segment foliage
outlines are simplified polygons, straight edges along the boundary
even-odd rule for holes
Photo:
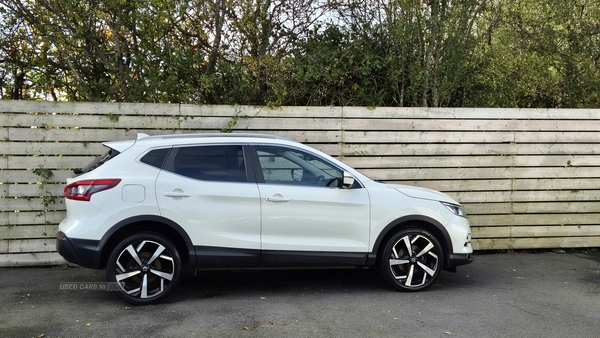
[[[531,0],[335,0],[62,0],[0,0],[0,98],[129,102],[172,102],[210,104],[289,105],[534,107],[600,107],[600,3],[594,0],[553,1]]]
[[[600,107],[599,93],[600,75],[600,3],[592,0],[556,1],[549,2],[538,0],[505,0],[493,2],[493,6],[482,18],[479,23],[481,35],[486,37],[486,43],[478,45],[478,53],[481,63],[477,81],[478,91],[486,95],[473,96],[467,104],[474,106],[522,107],[561,107],[565,108]]]
[[[39,177],[41,179],[38,183],[43,193],[40,197],[41,197],[41,203],[44,208],[37,216],[40,217],[44,217],[45,225],[50,224],[47,218],[47,212],[51,210],[51,205],[56,205],[57,197],[53,195],[48,189],[48,183],[50,183],[50,179],[55,175],[50,169],[45,168],[41,165],[37,168],[33,169],[33,174]],[[44,233],[43,235],[44,237],[48,234]]]

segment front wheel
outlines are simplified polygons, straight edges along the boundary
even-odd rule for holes
[[[441,246],[435,237],[425,230],[419,229],[406,229],[400,231],[390,238],[385,244],[382,255],[379,259],[379,270],[383,278],[393,286],[402,291],[416,291],[424,289],[431,285],[439,275],[442,269],[444,256]]]
[[[117,245],[109,257],[106,270],[107,279],[119,297],[128,302],[135,305],[142,305],[156,303],[168,296],[176,288],[181,272],[181,260],[177,248],[167,238],[155,233],[137,233],[127,238]]]

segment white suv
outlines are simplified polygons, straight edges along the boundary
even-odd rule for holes
[[[110,150],[83,169],[74,171],[79,176],[68,180],[65,190],[67,217],[61,222],[57,236],[57,250],[66,260],[79,265],[96,269],[106,268],[108,282],[118,285],[116,293],[126,301],[135,304],[156,303],[165,297],[175,288],[183,268],[310,267],[318,266],[347,267],[376,266],[385,280],[399,290],[421,290],[432,284],[442,269],[455,270],[456,266],[472,262],[471,230],[461,206],[445,194],[427,189],[376,182],[334,158],[295,141],[273,135],[235,134],[148,135],[139,134],[137,140],[104,143]]]

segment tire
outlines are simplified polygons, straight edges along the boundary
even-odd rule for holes
[[[181,272],[181,259],[178,251],[171,241],[159,234],[146,232],[134,234],[118,244],[112,252],[107,263],[106,274],[112,290],[121,298],[127,302],[136,305],[154,304],[164,299],[176,288]]]
[[[402,291],[417,291],[425,289],[434,282],[442,270],[444,257],[443,251],[441,246],[435,237],[428,232],[421,229],[412,228],[402,230],[395,234],[386,242],[382,252],[382,255],[378,261],[378,267],[382,278],[396,288]]]

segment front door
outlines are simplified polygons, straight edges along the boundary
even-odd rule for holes
[[[349,189],[340,188],[344,171],[320,157],[303,150],[281,146],[254,145],[260,167],[258,175],[262,220],[261,243],[262,251],[261,264],[270,265],[336,265],[361,264],[368,250],[369,240],[369,199],[368,192],[358,184]]]

